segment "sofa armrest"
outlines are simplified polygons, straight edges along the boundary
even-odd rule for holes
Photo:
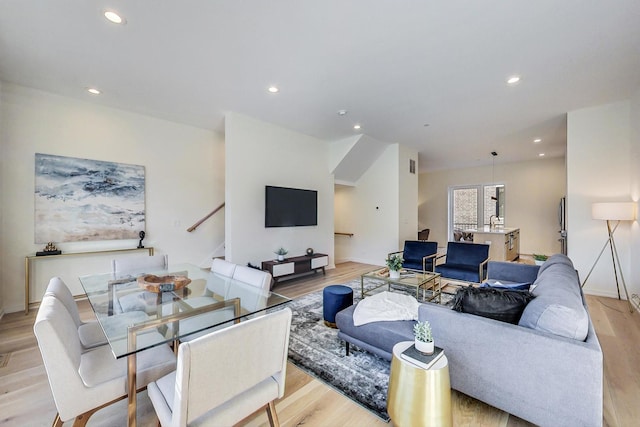
[[[582,342],[527,328],[452,310],[447,307],[425,303],[419,307],[419,321],[429,320],[436,345],[444,349],[449,361],[452,388],[539,425],[600,425],[602,418],[602,351],[595,335]]]

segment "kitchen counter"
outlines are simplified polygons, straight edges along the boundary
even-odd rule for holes
[[[473,233],[474,239],[474,243],[482,243],[490,245],[489,256],[491,260],[504,261],[512,261],[519,258],[519,246],[520,233],[519,228],[503,227],[497,227],[491,228],[487,226],[483,228],[469,231]]]
[[[465,230],[465,232],[473,233],[477,233],[498,234],[507,234],[511,233],[515,231],[519,231],[519,228],[515,228],[498,226],[492,228],[488,226],[479,229],[478,228]]]

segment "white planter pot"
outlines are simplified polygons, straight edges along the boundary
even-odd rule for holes
[[[418,341],[416,338],[415,342],[415,346],[418,351],[425,354],[429,355],[433,354],[434,350],[434,343],[433,341],[429,342]]]
[[[277,258],[278,261],[284,261],[284,255],[278,255]]]
[[[398,279],[400,276],[400,271],[390,270],[389,273],[389,277],[393,279]]]
[[[535,264],[539,266],[542,266],[543,265],[545,261],[541,260],[534,260]]]

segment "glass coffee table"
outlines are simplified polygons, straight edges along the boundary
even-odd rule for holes
[[[420,290],[422,290],[422,301],[431,301],[438,297],[438,303],[441,303],[441,295],[442,291],[441,278],[439,273],[431,272],[425,272],[418,270],[402,269],[399,278],[390,278],[388,268],[380,268],[361,275],[361,293],[363,298],[367,296],[373,295],[374,291],[386,286],[390,292],[392,285],[411,289],[415,287],[415,296],[418,301]],[[429,297],[426,296],[427,291],[431,291]]]

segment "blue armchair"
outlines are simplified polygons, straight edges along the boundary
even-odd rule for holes
[[[395,252],[389,253],[388,257],[397,254],[401,254],[404,260],[403,264],[403,268],[425,271],[433,271],[435,262],[434,261],[437,255],[438,243],[436,242],[407,240],[404,244],[404,250]]]
[[[439,256],[438,259],[446,256],[445,262],[435,266],[435,271],[441,274],[442,277],[470,282],[480,283],[486,278],[487,265],[489,258],[489,245],[463,242],[448,242],[446,255]]]

